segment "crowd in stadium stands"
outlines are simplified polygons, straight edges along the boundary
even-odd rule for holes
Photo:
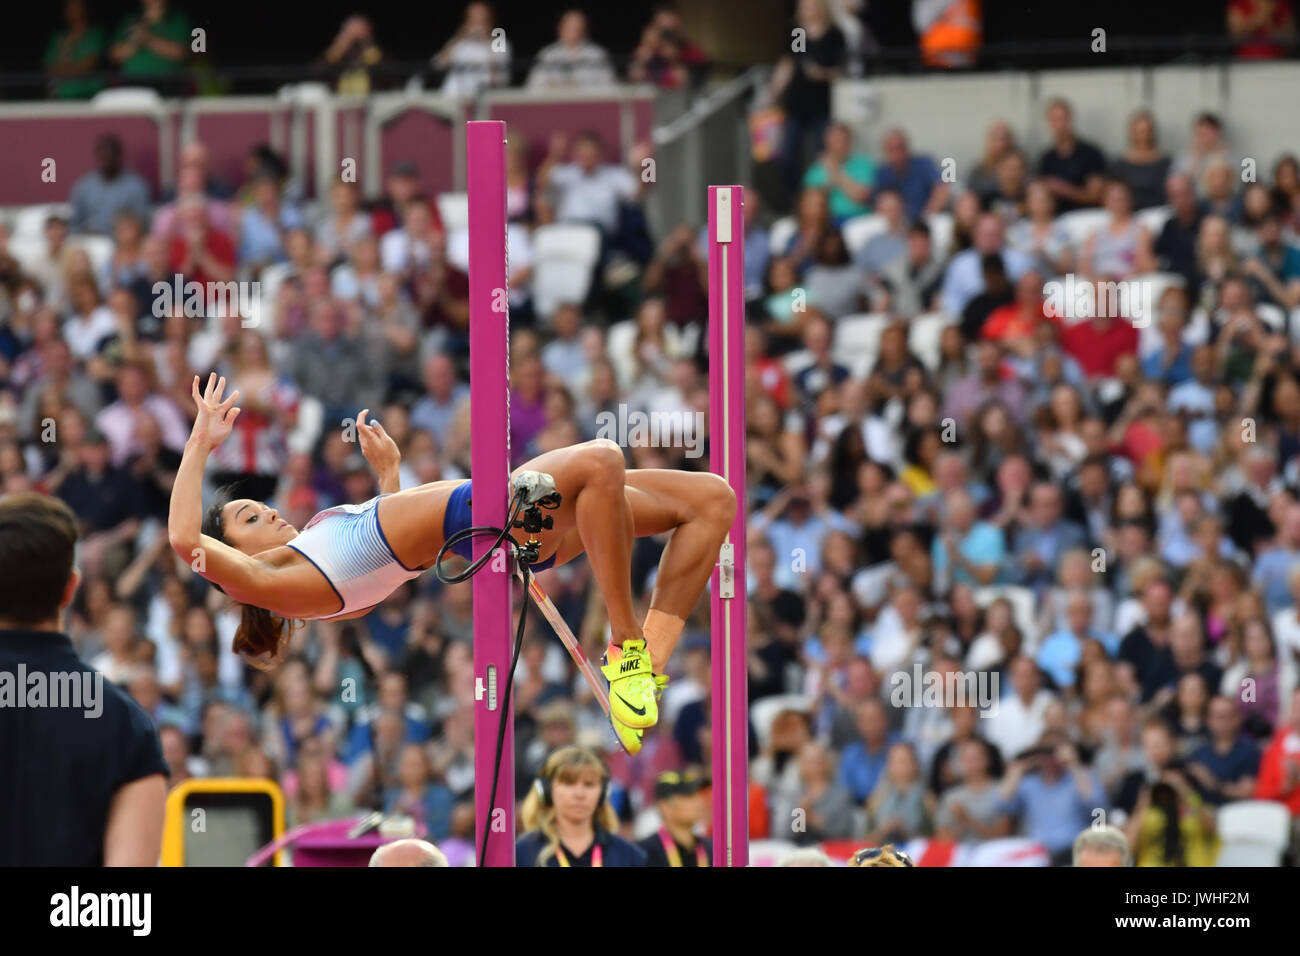
[[[657,5],[635,49],[614,54],[589,37],[586,14],[574,8],[559,17],[555,40],[516,64],[516,50],[490,3],[474,0],[465,7],[462,23],[428,62],[445,95],[472,96],[488,88],[510,86],[513,67],[526,68],[522,81],[529,90],[600,85],[623,80],[677,90],[698,80],[710,61],[705,51],[688,37],[681,14],[669,3]],[[888,22],[890,36],[903,34],[913,41],[921,64],[938,69],[964,68],[976,64],[987,38],[979,0],[911,0],[910,4],[872,5],[862,0],[798,0],[793,23],[802,31],[803,49],[779,62],[777,86],[790,85],[786,106],[813,126],[823,124],[829,114],[826,82],[857,70],[883,50],[874,32]],[[140,0],[140,9],[114,25],[98,24],[86,0],[63,0],[64,27],[49,38],[43,59],[51,96],[87,99],[113,82],[150,85],[182,77],[194,46],[192,27],[199,25],[173,0]],[[378,74],[394,64],[380,46],[375,25],[363,14],[347,16],[333,40],[312,65],[319,75],[331,77],[340,93],[363,95],[394,80]],[[1296,20],[1291,0],[1225,0],[1223,24],[1237,59],[1270,60],[1293,52]]]
[[[141,0],[141,8],[109,31],[94,22],[86,0],[64,0],[63,27],[50,37],[43,60],[52,96],[75,99],[91,97],[116,81],[134,86],[162,83],[183,75],[193,46],[191,17],[168,0]],[[680,14],[670,5],[656,7],[637,47],[619,61],[627,64],[620,70],[609,52],[589,37],[586,14],[576,9],[564,13],[558,20],[555,41],[542,47],[531,59],[523,83],[530,90],[588,87],[621,82],[650,83],[662,89],[678,89],[694,84],[709,61],[706,53],[686,35]],[[491,4],[473,1],[466,6],[462,23],[429,62],[439,80],[441,93],[467,98],[489,88],[510,86],[514,52],[507,31],[498,28]],[[388,62],[369,18],[357,13],[345,19],[335,37],[314,66],[325,76],[332,77],[340,94],[364,95],[388,81],[373,74]]]
[[[796,215],[774,222],[752,189],[745,197],[752,833],[801,843],[1029,837],[1065,862],[1076,834],[1102,815],[1125,828],[1139,865],[1204,865],[1217,855],[1216,810],[1236,800],[1278,801],[1300,818],[1300,164],[1292,154],[1243,162],[1219,116],[1195,116],[1189,150],[1170,156],[1149,113],[1132,115],[1126,152],[1109,156],[1076,134],[1068,102],[1055,100],[1044,113],[1051,147],[1031,156],[990,109],[987,141],[957,159],[952,177],[900,128],[867,143],[842,124],[823,124],[815,157],[798,165]],[[447,227],[407,163],[390,168],[379,197],[338,182],[314,203],[301,202],[274,152],[257,150],[242,183],[214,181],[201,143],[184,147],[175,194],[151,196],[109,135],[97,146],[97,168],[72,187],[72,217],[50,216],[37,249],[18,260],[0,228],[0,480],[4,493],[33,488],[62,497],[82,520],[82,585],[69,626],[79,651],[155,716],[176,783],[190,775],[265,775],[283,784],[294,823],[372,807],[410,812],[436,840],[472,834],[474,676],[470,584],[445,587],[425,574],[358,621],[309,624],[277,673],[255,672],[229,651],[238,613],[167,547],[168,492],[192,414],[190,377],[215,368],[240,388],[243,411],[210,479],[273,501],[295,527],[334,503],[366,501],[378,489],[345,424],[368,406],[403,450],[402,486],[468,475],[467,236]],[[597,435],[602,411],[706,409],[706,245],[697,222],[652,239],[639,208],[647,185],[591,135],[556,136],[538,169],[512,134],[508,186],[512,324],[511,447],[517,460]],[[520,797],[555,748],[584,742],[605,755],[625,827],[652,804],[661,771],[711,765],[708,607],[702,600],[672,662],[659,725],[635,760],[624,756],[557,640],[533,618],[515,683]],[[550,222],[586,222],[601,237],[591,294],[582,302],[535,302],[533,233]],[[604,638],[603,608],[582,558],[540,578],[595,658]],[[261,320],[191,308],[155,289],[185,281],[260,280]],[[901,677],[980,678],[997,699],[938,707],[898,696]],[[571,16],[537,70],[603,67]],[[706,467],[680,447],[626,447],[630,467]],[[634,593],[647,602],[663,540],[640,539],[633,554]],[[469,64],[468,36],[491,25],[481,9],[443,54]],[[93,259],[82,237],[108,237],[112,250]]]

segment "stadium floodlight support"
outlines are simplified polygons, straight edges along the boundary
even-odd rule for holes
[[[708,189],[709,417],[710,470],[724,478],[736,493],[737,509],[710,582],[711,608],[713,856],[715,866],[748,866],[748,738],[746,549],[745,544],[746,454],[744,351],[745,299],[743,189],[737,186],[713,186]]]
[[[509,419],[509,318],[508,305],[505,124],[501,121],[469,121],[466,134],[469,216],[469,336],[471,375],[471,472],[474,485],[471,507],[473,526],[502,528],[506,526],[510,472]],[[514,707],[505,692],[511,659],[511,562],[503,560],[490,560],[472,579],[475,695],[474,714],[475,781],[475,849],[486,845],[483,866],[513,866],[515,851]],[[487,536],[473,538],[473,556],[477,560],[493,543]],[[504,732],[500,768],[496,767],[497,745],[504,709]],[[492,797],[494,773],[498,775],[494,807]]]

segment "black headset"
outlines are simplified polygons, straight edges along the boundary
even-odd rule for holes
[[[541,801],[543,806],[548,807],[553,806],[552,793],[552,783],[555,770],[548,774],[544,768],[542,773],[537,777],[534,783],[534,789]],[[607,802],[610,780],[608,772],[602,767],[602,781],[600,794],[597,806],[602,806]]]

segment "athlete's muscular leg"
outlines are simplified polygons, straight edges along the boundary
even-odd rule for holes
[[[685,622],[701,596],[717,562],[721,545],[732,525],[737,507],[736,494],[723,478],[711,473],[697,473],[663,470],[644,470],[628,472],[628,495],[635,519],[638,513],[661,514],[667,510],[675,511],[679,519],[661,556],[645,630],[655,672],[662,673],[680,636]]]
[[[649,614],[643,627],[655,672],[662,673],[682,630],[685,621],[697,603],[716,564],[720,547],[731,526],[737,504],[734,491],[719,475],[670,470],[629,470],[625,476],[626,497],[631,513],[635,537],[641,537],[673,532],[661,557]],[[582,553],[583,545],[578,535],[570,533],[556,550],[556,564],[561,564]]]
[[[655,670],[661,672],[676,643],[685,620],[703,592],[736,511],[735,493],[721,478],[713,474],[654,469],[625,471],[621,449],[611,442],[598,440],[545,453],[524,464],[521,469],[552,474],[563,501],[553,513],[554,527],[538,534],[542,558],[554,554],[558,565],[586,552],[608,611],[614,644],[642,636],[643,628],[636,622],[630,582],[630,561],[632,538],[673,532],[661,559],[647,623],[652,631],[646,636]],[[443,515],[453,482],[440,482],[387,497],[381,504],[380,518],[395,552],[407,567],[431,565],[442,542]]]
[[[603,439],[595,440],[546,453],[525,463],[519,470],[538,471],[552,475],[562,498],[561,507],[553,512],[554,528],[539,535],[543,559],[555,552],[566,539],[577,539],[587,555],[609,616],[613,644],[620,646],[625,639],[642,639],[642,628],[636,618],[630,580],[630,564],[634,527],[624,488],[626,470],[622,450],[613,442]]]
[[[586,552],[606,605],[615,643],[642,637],[641,626],[636,620],[630,582],[630,561],[634,527],[624,487],[625,463],[620,447],[607,440],[600,439],[544,453],[518,468],[552,475],[562,498],[560,508],[545,513],[553,517],[553,527],[538,534],[541,558],[551,556],[569,535],[574,542],[573,554]],[[432,565],[443,542],[443,528],[447,501],[458,482],[436,482],[390,495],[380,503],[379,521],[398,559],[408,567],[426,567]],[[517,540],[523,540],[522,529],[511,529]]]

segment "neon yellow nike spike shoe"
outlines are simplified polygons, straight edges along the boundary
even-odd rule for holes
[[[611,716],[610,721],[616,736],[621,746],[629,756],[634,756],[641,750],[644,730],[627,726]],[[654,675],[656,700],[660,699],[669,680],[668,675]]]
[[[602,672],[610,684],[610,697],[611,717],[631,728],[642,729],[654,726],[658,719],[656,687],[650,658],[643,640],[627,640],[622,645],[622,656],[616,661],[602,664]]]
[[[630,727],[611,717],[610,722],[620,746],[630,756],[634,756],[641,750],[644,730]]]

